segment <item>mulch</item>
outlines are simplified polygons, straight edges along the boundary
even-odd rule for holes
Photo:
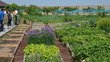
[[[62,42],[58,41],[58,38],[55,42],[56,46],[60,49],[60,53],[62,58],[64,62],[74,62],[72,56],[71,56],[69,51],[68,48],[63,45]]]

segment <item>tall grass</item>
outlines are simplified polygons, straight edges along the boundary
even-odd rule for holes
[[[55,15],[43,15],[39,16],[35,15],[24,15],[26,16],[21,16],[24,18],[33,22],[37,22],[50,23],[54,23],[63,22],[67,22],[69,21],[67,20],[71,20],[69,22],[73,21],[88,21],[88,22],[92,20],[93,21],[95,21],[99,19],[100,18],[102,18],[96,15],[69,15],[65,16]],[[108,19],[110,16],[107,16]],[[65,18],[66,18],[66,19],[65,20]]]
[[[108,33],[109,31],[110,33],[110,18],[100,18],[97,22],[98,28],[99,28],[103,30]]]

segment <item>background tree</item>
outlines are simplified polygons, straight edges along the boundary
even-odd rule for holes
[[[73,11],[79,9],[76,7],[65,7],[63,8],[64,12],[64,21],[68,22],[73,21],[73,20],[70,14],[68,14],[68,11]]]
[[[44,12],[48,15],[49,12],[52,12],[53,14],[54,11],[59,9],[59,7],[43,7],[42,11],[43,9],[43,13]]]
[[[19,10],[20,5],[19,7],[18,5],[13,3],[14,4],[10,4],[5,7],[7,10]]]
[[[31,5],[27,7],[25,11],[29,14],[32,15],[37,15],[38,14],[37,10],[41,9],[40,8],[34,5]]]
[[[87,7],[88,8],[84,8],[82,9],[85,14],[86,11],[89,15],[93,15],[93,10],[94,12],[95,8]]]
[[[107,13],[106,11],[105,13],[105,8],[102,6],[98,6],[97,9],[97,15],[103,17],[105,17]]]
[[[77,10],[79,8],[75,7],[64,7],[65,12],[66,11],[70,11]]]

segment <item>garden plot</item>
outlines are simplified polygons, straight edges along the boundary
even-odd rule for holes
[[[26,32],[24,31],[14,31],[11,33],[18,34],[24,34]]]
[[[61,29],[65,27],[64,25],[68,25],[73,23],[75,22],[66,22],[64,23],[49,23],[50,26],[56,30],[57,29]]]
[[[57,30],[56,29],[57,38],[58,36],[59,40],[61,40],[64,46],[65,45],[67,48],[67,45],[70,51],[72,57],[73,55],[73,59],[75,59],[75,62],[110,62],[110,54],[109,50],[110,51],[109,47],[110,41],[109,43],[110,39],[109,36],[103,31],[99,29],[96,28],[98,27],[92,28],[91,27],[87,25],[87,26],[78,27],[74,27],[73,25],[69,26],[65,26],[63,29]]]
[[[6,58],[2,57],[0,58],[0,62],[12,62],[11,58],[12,60],[12,57],[4,57]]]
[[[63,62],[61,61],[60,52],[58,48],[54,43],[55,39],[54,38],[54,33],[50,26],[46,24],[47,25],[38,25],[42,27],[43,28],[38,28],[42,31],[36,31],[39,29],[35,28],[35,30],[31,30],[28,34],[29,35],[28,44],[24,50],[24,62]],[[37,23],[32,26],[37,27],[38,27]],[[28,54],[29,49],[30,51]]]
[[[32,26],[32,30],[36,29],[41,30],[41,28],[45,25],[43,23],[37,22],[35,23],[33,23]]]
[[[29,26],[30,25],[20,25],[8,33],[1,37],[3,38],[0,38],[0,62],[12,62],[12,61],[14,57],[14,55],[16,51],[19,46],[20,42],[21,42],[26,31],[28,30]]]
[[[4,46],[0,47],[0,57],[13,57],[14,54],[12,54],[16,52],[15,51],[16,47],[2,47]]]
[[[18,41],[14,40],[16,41],[12,40],[7,40],[0,43],[1,44],[18,44]]]

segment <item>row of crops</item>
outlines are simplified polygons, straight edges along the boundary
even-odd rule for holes
[[[51,29],[51,27],[47,25],[45,25],[45,26],[40,29],[42,30],[33,30],[29,32],[28,31],[28,36],[29,40],[28,38],[28,44],[24,50],[25,55],[24,56],[25,60],[24,58],[24,62],[61,62],[60,56],[58,55],[60,55],[60,51],[59,51],[58,47],[56,47],[54,43],[55,39],[54,40],[55,35],[53,29]]]
[[[75,61],[78,62],[110,62],[110,44],[109,46],[110,42],[110,36],[106,33],[104,32],[106,31],[101,30],[96,27],[97,28],[86,26],[81,26],[79,27],[71,25],[65,25],[67,26],[63,26],[63,28],[57,29],[56,32],[57,35],[64,44],[66,43],[67,45],[68,43],[71,50],[72,54],[75,58]]]

